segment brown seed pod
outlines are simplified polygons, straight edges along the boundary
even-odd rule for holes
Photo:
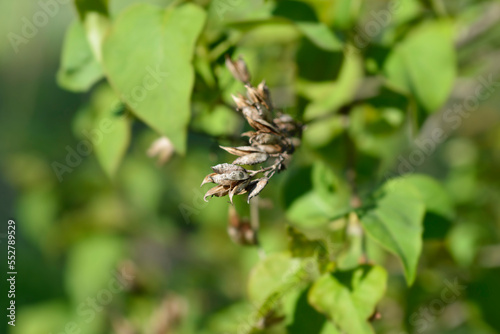
[[[269,179],[267,178],[260,178],[262,179],[254,180],[258,182],[250,184],[249,183],[249,188],[251,185],[251,189],[246,189],[250,192],[247,199],[247,203],[254,197],[260,194],[260,193],[265,187],[268,183]]]
[[[258,130],[258,126],[257,120],[261,118],[258,111],[255,107],[251,106],[240,108],[243,115],[251,127]]]
[[[249,137],[251,138],[257,134],[257,132],[253,131],[248,131],[241,134],[242,137]]]
[[[295,121],[293,119],[290,115],[286,114],[280,114],[278,117],[273,120],[274,124],[276,124],[282,133],[287,135],[288,137],[292,136],[296,136],[300,137],[302,132],[303,126]]]
[[[258,103],[263,104],[265,103],[264,96],[261,95],[259,90],[247,84],[245,87],[247,91],[247,95],[249,100],[253,103]]]
[[[234,195],[249,193],[247,201],[259,195],[262,190],[266,187],[271,177],[285,169],[296,146],[300,145],[300,139],[294,137],[300,137],[303,127],[300,123],[295,122],[291,116],[276,111],[272,103],[269,89],[264,80],[256,87],[252,86],[246,65],[241,58],[235,61],[226,56],[226,65],[236,79],[242,81],[245,85],[247,96],[239,94],[232,96],[238,110],[254,130],[245,132],[241,135],[249,138],[249,146],[228,147],[220,146],[224,150],[238,157],[230,164],[226,163],[217,165],[212,167],[214,172],[206,176],[201,185],[211,182],[218,184],[205,194],[204,200],[212,196],[224,196],[229,195],[229,200],[232,204]],[[228,231],[233,240],[237,239],[241,242],[248,242],[249,236],[244,237],[245,233],[255,233],[249,225],[242,230],[238,226],[229,225]],[[245,169],[240,165],[254,165],[264,163],[271,157],[275,160],[271,164],[255,170]],[[259,173],[262,177],[258,178]]]
[[[233,185],[237,182],[235,181],[240,181],[248,179],[250,177],[247,172],[243,171],[232,171],[232,172],[220,174],[215,174],[217,175],[212,176],[212,180],[216,183],[220,185]]]
[[[258,243],[257,233],[252,227],[248,220],[243,219],[238,216],[234,207],[230,205],[229,210],[229,218],[227,230],[228,234],[233,242],[237,244],[248,246],[257,245]]]
[[[256,127],[253,127],[263,132],[272,132],[278,134],[280,133],[280,130],[275,126],[263,119],[255,119]]]
[[[250,75],[247,68],[246,64],[241,57],[241,56],[235,61],[231,60],[231,58],[227,54],[225,60],[226,66],[234,77],[236,79],[244,83],[248,83],[250,80]]]
[[[263,104],[259,103],[254,103],[254,106],[258,113],[261,119],[262,119],[270,123],[272,123],[271,111]]]
[[[246,155],[252,153],[261,153],[261,152],[258,148],[251,146],[230,147],[229,147],[219,146],[219,147],[223,149],[229,153],[234,155],[241,156]]]
[[[202,182],[200,186],[200,187],[207,183],[209,183],[214,182],[212,178],[214,176],[218,174],[216,173],[212,173],[208,175],[207,175]]]
[[[207,192],[204,196],[204,201],[208,202],[207,198],[211,197],[212,196],[221,197],[225,196],[229,193],[230,189],[230,187],[228,186],[218,185],[207,191]]]
[[[233,204],[232,199],[234,195],[238,195],[243,194],[247,192],[246,188],[250,181],[248,180],[236,184],[231,190],[230,189],[228,196],[229,194],[230,203]]]
[[[263,133],[259,132],[252,136],[249,140],[251,144],[257,143],[255,144],[280,144],[282,141],[282,137],[276,134],[270,133]]]
[[[263,96],[264,101],[267,108],[267,109],[272,110],[273,108],[270,92],[268,87],[266,84],[265,80],[263,80],[258,86],[257,88],[259,92],[259,95]]]
[[[214,172],[218,174],[229,173],[227,172],[237,171],[241,171],[246,172],[246,171],[243,167],[232,164],[224,163],[223,163],[211,167]]]
[[[239,94],[237,96],[233,95],[231,95],[233,99],[236,104],[237,108],[241,109],[241,108],[245,107],[249,107],[251,106],[251,102],[246,99],[243,95]]]
[[[283,147],[279,145],[255,145],[254,147],[262,152],[264,152],[270,154],[275,154],[283,152]]]
[[[251,153],[240,157],[233,161],[233,164],[240,165],[253,165],[265,162],[269,157],[269,155],[265,153]]]
[[[241,223],[238,227],[228,226],[228,234],[233,242],[240,245],[249,246],[253,246],[258,244],[257,235],[255,231],[254,231],[249,223]]]

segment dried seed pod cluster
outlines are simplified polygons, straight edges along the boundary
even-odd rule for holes
[[[257,232],[252,226],[248,219],[241,218],[237,213],[234,206],[229,206],[229,218],[227,230],[228,234],[234,243],[246,246],[251,246],[258,245],[258,241]]]
[[[226,66],[236,79],[244,83],[247,91],[246,97],[240,94],[233,96],[237,109],[241,113],[248,123],[254,130],[243,133],[242,136],[248,137],[249,146],[229,147],[219,146],[224,150],[238,157],[230,164],[224,163],[212,167],[213,172],[205,177],[202,184],[211,183],[218,184],[206,193],[204,197],[204,201],[213,196],[220,197],[228,195],[231,203],[233,196],[248,193],[247,203],[252,198],[258,195],[267,184],[269,180],[275,173],[285,169],[286,164],[296,147],[300,145],[302,126],[287,114],[275,112],[268,87],[264,80],[255,88],[250,83],[250,78],[245,62],[240,58],[234,62],[226,56]],[[262,164],[271,159],[275,159],[272,165],[255,170],[246,169],[241,166]],[[262,175],[257,178],[253,178],[259,174]]]

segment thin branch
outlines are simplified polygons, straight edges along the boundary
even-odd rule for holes
[[[259,197],[257,196],[250,200],[250,223],[254,232],[257,234],[259,230],[260,226],[259,205]],[[260,243],[257,238],[257,244],[259,257],[262,259],[266,257],[266,254]]]
[[[356,162],[356,149],[355,144],[348,131],[345,132],[346,144],[346,162],[347,166],[346,177],[351,191],[350,204],[351,208],[355,210],[362,206],[362,201],[358,191],[357,181]],[[351,224],[356,224],[359,230],[361,236],[362,250],[362,257],[359,262],[365,263],[368,262],[368,258],[366,246],[366,236],[357,216],[354,212],[351,212],[349,222]],[[352,109],[353,108],[345,108],[341,110],[342,114],[348,116]],[[354,216],[356,218],[354,221]]]
[[[478,38],[478,37],[486,32],[492,28],[500,22],[500,4],[495,3],[485,10],[483,15],[474,23],[462,31],[459,35],[455,42],[455,46],[458,48],[462,47]]]

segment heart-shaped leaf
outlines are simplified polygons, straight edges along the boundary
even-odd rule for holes
[[[436,22],[427,22],[415,28],[402,43],[394,48],[385,65],[385,73],[390,83],[404,91],[413,94],[419,103],[429,112],[434,112],[445,102],[451,90],[456,74],[456,60],[453,39],[453,30],[452,23],[448,21],[438,21]]]
[[[120,14],[103,43],[103,62],[105,71],[112,86],[138,117],[161,134],[169,138],[179,153],[184,153],[186,148],[187,127],[190,117],[190,99],[194,81],[194,71],[191,62],[195,43],[205,21],[205,12],[199,7],[193,4],[187,4],[179,7],[163,9],[144,4],[140,4],[131,7]]]
[[[63,47],[60,67],[57,74],[57,80],[59,85],[65,89],[76,92],[86,91],[96,82],[103,77],[103,73],[101,67],[92,53],[88,42],[86,38],[84,29],[80,22],[75,21],[70,26],[66,34]]]
[[[418,261],[421,252],[422,246],[423,220],[425,212],[425,206],[418,191],[410,184],[401,179],[393,179],[385,184],[376,195],[376,201],[373,207],[360,214],[361,221],[368,235],[382,246],[399,257],[403,264],[405,274],[408,284],[412,284],[415,278]]]

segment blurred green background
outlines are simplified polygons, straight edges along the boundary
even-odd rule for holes
[[[392,5],[384,1],[266,1],[224,0],[197,2],[208,14],[194,52],[195,77],[186,154],[176,154],[163,166],[145,153],[159,135],[147,125],[129,115],[97,70],[76,68],[76,76],[60,62],[67,29],[79,18],[74,3],[57,3],[57,12],[29,38],[14,48],[9,33],[21,35],[25,18],[30,19],[43,8],[37,1],[2,1],[0,5],[0,125],[1,251],[5,255],[8,218],[17,222],[16,241],[16,327],[7,326],[5,318],[0,327],[2,333],[22,334],[77,333],[234,333],[252,309],[247,299],[248,275],[259,259],[258,249],[233,244],[226,233],[229,205],[226,198],[213,198],[208,205],[201,200],[205,191],[198,186],[213,165],[231,160],[217,145],[244,145],[238,134],[247,129],[241,117],[231,110],[230,94],[243,91],[243,86],[233,80],[224,66],[224,54],[243,55],[256,83],[265,78],[278,107],[306,124],[302,146],[294,155],[290,169],[276,176],[260,196],[261,244],[266,254],[287,250],[287,223],[315,236],[328,229],[333,235],[347,223],[335,219],[349,207],[349,185],[347,181],[346,134],[356,146],[357,185],[362,196],[370,194],[381,182],[406,172],[431,175],[435,180],[435,211],[428,210],[424,222],[424,243],[415,283],[407,288],[399,261],[371,241],[367,245],[371,260],[385,267],[389,274],[388,290],[377,309],[382,318],[373,323],[376,333],[499,333],[500,275],[500,109],[500,2],[463,0],[401,0],[388,19],[384,15]],[[68,147],[76,150],[91,113],[98,113],[104,104],[116,106],[110,112],[129,133],[117,135],[107,148],[85,157],[59,180],[52,163],[65,163]],[[360,255],[360,237],[348,231],[333,247],[340,267],[351,268]],[[109,10],[112,20],[133,3],[149,3],[162,8],[172,4],[168,1],[110,0]],[[478,86],[490,95],[464,114],[449,111],[475,95]],[[453,302],[440,306],[443,289],[456,280],[466,287]],[[243,198],[235,204],[241,217],[250,215]],[[2,309],[6,309],[8,285],[1,279]],[[302,329],[288,326],[289,333],[317,333],[307,326]],[[429,141],[437,128],[445,134],[442,142]],[[346,116],[341,107],[353,101],[358,101]],[[429,180],[410,175],[417,188]],[[265,332],[286,333],[283,325]],[[403,167],[408,162],[423,156],[422,162]],[[422,308],[437,307],[438,311],[425,314]],[[122,52],[125,72],[128,53]]]

